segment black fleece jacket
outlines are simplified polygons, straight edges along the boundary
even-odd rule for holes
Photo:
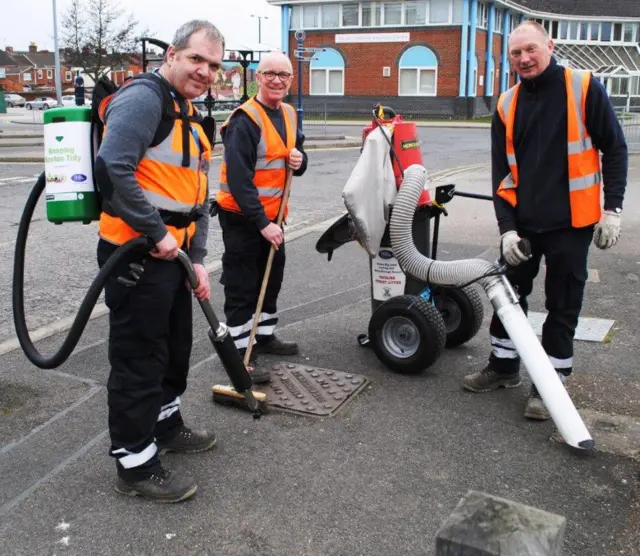
[[[237,110],[225,128],[221,131],[224,147],[224,155],[227,166],[227,180],[230,191],[245,217],[252,221],[260,231],[270,223],[259,200],[258,191],[253,181],[257,159],[257,149],[260,139],[260,129],[250,117],[243,110]],[[286,145],[286,128],[282,108],[276,110],[260,103]],[[293,173],[294,177],[304,175],[308,162],[308,157],[303,147],[305,137],[301,131],[297,130],[295,147],[303,154],[303,161],[301,167]]]
[[[522,80],[517,103],[514,131],[514,146],[518,168],[517,206],[514,208],[496,194],[499,184],[510,171],[506,154],[506,129],[496,109],[492,122],[492,178],[494,206],[500,233],[517,230],[540,233],[571,227],[569,192],[567,143],[567,96],[564,73],[565,69],[552,58],[550,66],[536,78]],[[622,208],[627,179],[628,153],[624,135],[606,91],[600,82],[591,76],[585,107],[587,128],[595,146],[602,154],[604,209]]]

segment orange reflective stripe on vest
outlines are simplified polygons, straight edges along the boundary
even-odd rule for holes
[[[260,130],[260,140],[257,147],[256,164],[253,181],[258,191],[259,199],[264,209],[266,217],[272,220],[276,220],[286,180],[286,161],[291,150],[295,147],[297,127],[297,114],[292,106],[284,103],[281,105],[285,123],[287,141],[284,143],[280,135],[263,108],[255,99],[251,98],[236,110],[243,110],[256,124]],[[227,179],[227,167],[224,158],[221,165],[220,186],[216,199],[221,208],[239,213],[242,212],[230,191]],[[231,119],[233,112],[221,128],[221,132]],[[288,203],[284,213],[285,219],[288,214]]]
[[[148,202],[158,209],[187,214],[206,201],[209,163],[211,156],[211,145],[201,126],[196,123],[191,123],[192,132],[189,137],[190,161],[189,167],[183,167],[182,136],[183,124],[180,119],[176,119],[172,131],[161,143],[148,149],[133,173]],[[141,235],[119,218],[103,211],[100,218],[99,234],[106,240],[119,245]],[[180,246],[188,245],[195,232],[195,223],[191,223],[186,229],[167,225],[167,229],[174,237]],[[107,97],[100,108],[100,114],[103,121],[107,106],[112,97]],[[190,115],[195,114],[195,108],[189,103]],[[108,125],[105,124],[104,134],[108,134]],[[174,108],[179,111],[179,107],[176,102]]]
[[[567,94],[568,138],[567,150],[569,177],[569,190],[572,226],[576,228],[588,226],[599,221],[601,214],[600,193],[602,177],[598,150],[594,147],[586,125],[585,104],[591,73],[565,68],[565,78]],[[497,107],[499,115],[506,127],[506,151],[510,172],[499,185],[497,194],[515,207],[517,203],[518,168],[514,148],[514,131],[517,101],[520,85],[518,84],[501,95]]]

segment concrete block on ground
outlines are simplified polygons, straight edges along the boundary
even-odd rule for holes
[[[500,555],[527,556],[561,556],[564,542],[566,519],[562,516],[481,492],[470,490],[460,501],[455,509],[439,530],[436,539],[436,556],[496,556]]]

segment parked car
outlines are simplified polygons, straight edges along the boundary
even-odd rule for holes
[[[25,106],[27,110],[35,110],[39,109],[46,110],[56,106],[57,102],[55,98],[47,97],[37,97],[33,99],[26,102]]]
[[[26,100],[25,98],[17,94],[11,93],[5,93],[4,98],[5,96],[5,102],[7,107],[20,107],[25,106]]]

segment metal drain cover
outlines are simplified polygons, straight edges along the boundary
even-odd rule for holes
[[[268,406],[287,412],[318,417],[330,417],[336,414],[361,391],[369,383],[369,379],[362,375],[304,365],[288,363],[279,363],[272,366],[271,371],[271,383],[264,385],[253,386],[255,390],[266,394]]]

